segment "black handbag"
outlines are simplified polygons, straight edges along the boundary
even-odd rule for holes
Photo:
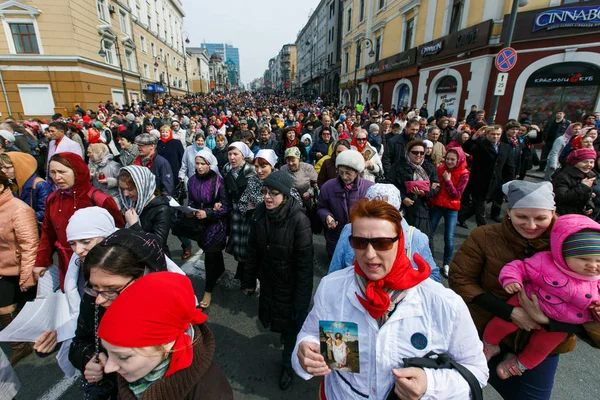
[[[187,194],[186,188],[184,182],[179,181],[176,185],[173,191],[173,195],[172,197],[180,204],[184,204],[185,198],[186,200]]]
[[[175,236],[188,238],[194,241],[200,241],[203,237],[206,230],[207,225],[205,224],[204,220],[200,220],[194,217],[189,218],[184,214],[179,211],[176,215],[172,225],[172,232]]]
[[[456,369],[459,373],[467,382],[471,391],[471,400],[483,400],[483,392],[479,382],[472,372],[465,367],[455,362],[445,353],[439,354],[431,351],[423,357],[407,358],[403,358],[404,368],[414,367],[419,368],[442,369]],[[399,400],[392,387],[392,391],[388,395],[387,400]]]

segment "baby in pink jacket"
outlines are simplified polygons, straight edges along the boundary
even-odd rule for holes
[[[541,309],[547,317],[560,322],[578,324],[600,319],[600,312],[596,302],[600,302],[600,224],[583,215],[569,214],[556,219],[551,232],[551,250],[539,253],[522,261],[516,260],[504,266],[498,279],[507,293],[515,294],[507,303],[519,307],[517,293],[524,289],[528,296],[536,295]],[[499,377],[503,379],[522,374],[525,370],[534,368],[544,360],[566,337],[568,333],[558,332],[549,332],[542,328],[533,333],[527,346],[515,359],[506,359],[498,365],[497,372]],[[483,336],[484,352],[488,361],[500,351],[499,344],[504,337],[518,329],[514,323],[496,317],[487,325]]]

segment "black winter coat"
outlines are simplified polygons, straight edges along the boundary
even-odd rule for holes
[[[574,166],[568,165],[564,168],[555,174],[552,183],[554,188],[556,207],[556,212],[561,215],[570,214],[580,214],[584,215],[584,210],[594,209],[592,201],[592,188],[580,182],[585,178],[592,178],[596,176],[593,170],[586,174]]]
[[[140,216],[138,216],[139,220],[136,224],[132,225],[130,229],[154,234],[160,238],[162,247],[166,254],[169,254],[167,242],[172,223],[172,214],[168,199],[163,196],[157,196],[145,206]]]
[[[173,187],[175,187],[177,183],[179,170],[180,170],[183,156],[184,154],[184,149],[182,143],[176,139],[172,139],[165,143],[158,141],[156,149],[156,152],[168,161],[171,167],[173,175]]]
[[[223,172],[223,169],[228,162],[228,149],[226,145],[223,149],[218,149],[220,148],[216,147],[212,150],[213,155],[214,155],[218,162],[218,165],[219,171]]]
[[[224,179],[227,191],[233,203],[239,202],[240,198],[244,192],[248,183],[248,179],[252,176],[256,175],[255,169],[250,163],[244,162],[243,166],[239,173],[236,179],[231,172],[231,167],[228,163],[224,168],[225,175]]]
[[[332,143],[330,139],[330,143],[325,143],[322,138],[319,138],[319,139],[313,146],[310,151],[310,159],[316,162],[318,160],[316,157],[316,153],[321,153],[321,157],[325,156],[328,154],[329,148]]]
[[[515,167],[512,171],[505,170],[503,177],[504,182],[513,181],[516,177],[516,176],[520,169],[522,155],[523,149],[523,143],[519,142],[514,146],[504,133],[501,138],[501,142],[506,144],[509,146],[510,156]],[[511,173],[513,175],[507,175]]]
[[[390,173],[394,164],[399,161],[404,161],[405,159],[406,146],[411,140],[409,136],[404,132],[400,134],[392,137],[387,141],[387,145],[384,151],[382,159],[382,163],[386,176]]]
[[[509,177],[515,177],[515,169],[514,158],[510,156],[511,152],[508,144],[500,142],[498,152],[496,152],[491,142],[484,138],[480,139],[468,139],[462,146],[463,151],[473,156],[471,172],[470,178],[466,188],[465,193],[471,193],[476,200],[481,200],[490,201],[501,193],[502,185],[507,182]]]
[[[313,238],[310,221],[302,209],[302,205],[293,198],[289,198],[275,218],[269,216],[264,203],[258,206],[252,218],[243,284],[242,288],[254,288],[257,277],[260,281],[261,289],[259,301],[259,319],[265,327],[270,327],[271,331],[281,333],[295,332],[300,328],[307,313],[311,300],[313,285]]]

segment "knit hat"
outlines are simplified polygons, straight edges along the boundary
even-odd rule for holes
[[[556,210],[554,199],[553,187],[550,182],[541,182],[537,183],[519,180],[514,180],[504,184],[502,187],[503,192],[508,198],[508,209],[520,208],[535,209]]]
[[[119,137],[120,137],[127,140],[129,142],[133,144],[136,138],[136,137],[132,131],[129,130],[125,130],[118,133]]]
[[[368,200],[380,200],[385,201],[400,211],[401,205],[401,194],[399,190],[395,185],[391,184],[385,184],[377,183],[369,187],[365,196]]]
[[[584,229],[568,236],[563,243],[563,256],[565,259],[575,257],[581,257],[600,256],[600,232],[590,229]]]
[[[130,122],[134,122],[135,118],[135,115],[133,113],[129,113],[126,115],[126,119]]]
[[[263,186],[280,191],[282,193],[287,197],[291,197],[291,190],[293,186],[294,180],[293,176],[288,173],[284,171],[275,171],[266,177],[263,182]]]
[[[287,159],[289,157],[293,157],[299,159],[301,159],[301,154],[299,148],[294,146],[295,147],[291,147],[285,150],[284,157],[284,159]]]
[[[0,130],[0,136],[11,143],[14,143],[16,139],[15,138],[14,134],[7,130]]]
[[[516,128],[520,128],[521,126],[521,124],[519,122],[515,121],[510,121],[506,124],[505,125],[504,130],[505,132],[511,129]]]
[[[87,115],[86,115],[82,117],[82,119],[85,125],[89,125],[91,121],[91,118]],[[57,118],[52,118],[55,119]]]
[[[257,152],[255,159],[257,158],[261,158],[266,160],[274,169],[277,163],[278,159],[278,158],[274,150],[270,149],[262,149]]]
[[[305,140],[309,140],[309,141],[312,146],[312,136],[308,133],[304,134],[301,138],[301,141],[303,144]]]
[[[429,140],[423,140],[423,144],[427,147],[425,148],[433,148],[433,142],[432,142]]]
[[[147,133],[143,133],[135,137],[135,144],[140,145],[154,145],[157,143],[157,139],[154,135]]]
[[[67,241],[71,241],[96,238],[104,238],[109,236],[114,233],[117,229],[115,225],[114,219],[106,209],[95,206],[79,209],[70,218],[66,230]]]
[[[567,160],[568,165],[574,165],[582,161],[587,160],[596,160],[597,156],[594,149],[587,148],[578,149],[573,151],[568,155]]]
[[[350,150],[344,151],[336,157],[336,167],[342,166],[346,166],[355,170],[359,173],[363,173],[365,166],[365,162],[363,157],[361,153],[356,150],[352,149]]]
[[[204,323],[208,318],[200,309],[196,308],[196,301],[193,288],[189,278],[181,274],[170,272],[155,272],[138,279],[119,295],[105,312],[98,329],[98,337],[115,346],[130,348],[136,348],[163,345],[174,341],[169,367],[165,375],[167,377],[179,371],[189,367],[192,363],[194,351],[191,338],[187,333],[190,326]]]
[[[372,133],[376,131],[380,131],[380,129],[379,125],[375,124],[371,124],[369,127],[369,133]]]

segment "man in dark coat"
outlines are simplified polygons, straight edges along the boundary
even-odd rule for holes
[[[135,143],[138,147],[139,156],[134,159],[133,164],[135,165],[148,167],[156,177],[156,186],[163,195],[171,195],[174,187],[174,175],[171,167],[168,161],[164,158],[156,153],[156,149],[157,139],[149,133],[144,133],[135,137]]]
[[[441,107],[435,112],[435,119],[438,120],[442,118],[443,117],[447,117],[448,115],[447,109],[446,108],[445,103],[443,103],[439,106]]]
[[[279,143],[275,140],[271,138],[271,134],[267,126],[263,125],[259,130],[258,140],[257,143],[260,149],[270,149],[275,151],[279,151]]]
[[[547,159],[555,140],[562,135],[563,135],[567,128],[571,122],[565,118],[565,113],[560,110],[556,112],[555,119],[547,122],[543,130],[542,136],[544,143],[542,150],[540,162],[539,171],[544,171],[547,164]]]
[[[462,147],[464,151],[473,157],[471,173],[470,178],[461,201],[461,207],[458,217],[459,226],[466,227],[465,221],[475,213],[477,226],[486,225],[485,212],[485,203],[493,200],[502,193],[501,189],[507,178],[515,175],[514,157],[510,157],[511,152],[508,144],[500,142],[502,127],[496,126],[481,129],[470,139],[465,142]]]
[[[410,141],[414,139],[419,131],[419,121],[411,120],[406,126],[404,131],[402,134],[394,136],[390,138],[384,151],[382,159],[385,174],[387,175],[391,170],[394,163],[405,160],[406,146]]]
[[[419,113],[419,117],[426,118],[428,118],[429,114],[428,115],[427,103],[424,103],[422,107],[420,108]]]

